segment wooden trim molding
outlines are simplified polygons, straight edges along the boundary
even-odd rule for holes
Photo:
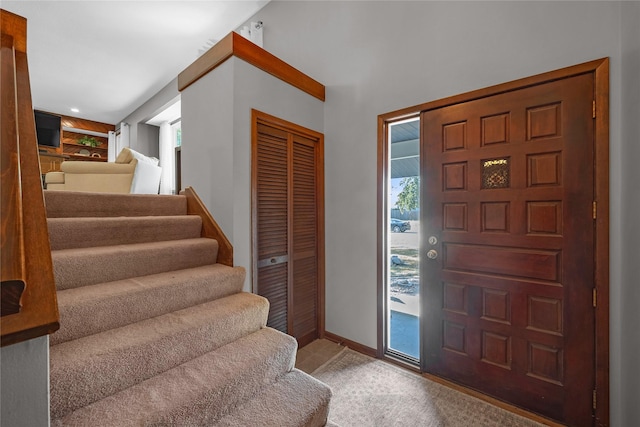
[[[293,164],[293,150],[292,135],[297,135],[315,141],[315,155],[316,193],[315,197],[317,221],[316,239],[317,243],[317,329],[318,338],[325,338],[325,231],[324,178],[324,135],[320,133],[252,108],[251,115],[251,235],[252,259],[251,279],[253,292],[258,294],[258,227],[258,172],[256,160],[258,159],[258,125],[264,125],[287,132],[290,138],[288,158],[288,165],[290,172]],[[310,335],[298,339],[301,347],[316,337]],[[289,293],[288,312],[293,314],[293,306],[292,293]],[[289,330],[293,330],[293,316],[288,316]],[[293,175],[289,173],[289,189],[293,189]],[[292,232],[289,236],[289,248],[293,247],[293,237]],[[289,212],[293,211],[293,199],[289,199]],[[293,231],[292,218],[289,218],[289,229]],[[291,270],[288,283],[292,283],[292,274]]]
[[[386,232],[389,228],[387,213],[388,205],[386,196],[389,192],[388,184],[389,180],[389,150],[388,139],[389,126],[395,122],[401,121],[413,118],[419,118],[419,112],[411,111],[397,116],[392,113],[378,116],[378,153],[377,166],[378,170],[377,177],[378,190],[377,195],[377,267],[377,305],[378,309],[377,328],[377,357],[386,360],[394,360],[385,357],[388,350],[384,339],[390,327],[385,315],[387,311],[387,294],[385,289],[385,282],[389,268],[389,260],[386,254],[388,242],[388,237]]]
[[[182,91],[233,56],[237,57],[289,84],[320,100],[325,102],[325,86],[248,40],[236,33],[231,32],[178,75],[178,90]]]
[[[596,314],[596,396],[595,425],[600,426],[608,426],[610,422],[609,343],[609,277],[610,273],[609,256],[609,162],[609,61],[608,57],[598,61],[594,61],[595,71],[595,120],[594,128],[595,151],[594,155],[595,171],[595,184],[594,195],[596,203],[596,216],[595,227],[596,243],[595,264]]]
[[[2,33],[0,56],[1,64],[1,79],[2,91],[0,95],[2,104],[2,188],[2,232],[1,271],[3,307],[2,316],[10,312],[19,312],[22,290],[17,296],[18,300],[13,303],[14,308],[4,307],[10,299],[15,299],[9,296],[16,291],[8,291],[17,285],[24,290],[25,276],[23,226],[21,187],[19,140],[18,139],[18,124],[15,117],[16,107],[15,95],[16,91],[16,84],[14,76],[15,60],[12,49],[13,43],[12,37]],[[16,285],[8,285],[15,282]]]
[[[387,204],[389,164],[389,149],[387,141],[388,127],[388,122],[379,115],[377,126],[377,156],[377,204],[376,208],[377,214],[377,256],[376,271],[377,293],[377,348],[376,357],[383,358],[386,351],[385,335],[387,326],[387,302],[386,297],[387,293],[385,289],[388,265],[386,258],[387,239],[386,226],[387,216],[386,214]]]
[[[420,104],[380,115],[379,117],[388,120],[392,118],[399,119],[410,116],[418,112],[422,112],[483,98],[529,87],[587,73],[595,72],[601,65],[608,64],[608,58],[603,58],[565,68],[544,73],[484,88],[449,97]]]
[[[2,41],[0,57],[1,69],[2,99],[0,144],[2,148],[2,254],[2,287],[1,346],[9,345],[55,332],[59,327],[59,316],[43,194],[26,50],[26,19],[6,11],[0,10]],[[5,312],[5,297],[12,303],[9,311]]]
[[[199,215],[202,219],[202,232],[201,236],[218,240],[218,250],[217,263],[233,267],[233,248],[230,242],[224,233],[195,191],[192,187],[188,187],[180,193],[185,195],[187,199],[187,214],[192,215]]]
[[[0,10],[0,28],[2,28],[2,34],[3,34],[13,37],[13,47],[16,51],[26,53],[27,49],[27,22],[25,18],[5,10]]]
[[[346,346],[353,350],[368,356],[375,358],[377,357],[377,350],[354,341],[350,340],[325,330],[325,338],[330,341],[337,343],[341,345]]]

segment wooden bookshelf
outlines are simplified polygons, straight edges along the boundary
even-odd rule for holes
[[[58,155],[67,160],[87,161],[108,162],[108,131],[115,131],[115,126],[110,124],[83,119],[69,116],[59,115],[61,120],[61,124],[60,147],[56,148],[44,146],[40,146],[41,167],[43,171],[46,170],[59,170],[59,161],[56,169],[52,169],[50,165],[51,161],[52,155]],[[96,147],[80,144],[77,142],[85,136],[89,136],[101,143]]]
[[[107,143],[105,142],[98,146],[94,147],[78,144],[74,142],[68,142],[63,140],[61,144],[63,147],[63,154],[69,156],[69,160],[80,160],[103,161],[107,162],[108,152]],[[94,138],[99,139],[95,135]]]

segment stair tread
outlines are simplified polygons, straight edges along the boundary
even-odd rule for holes
[[[187,211],[187,204],[186,197],[181,195],[155,195],[133,194],[97,193],[65,191],[44,191],[47,218],[62,217],[146,216],[153,215],[185,215]]]
[[[50,344],[54,345],[171,312],[241,292],[245,275],[244,267],[230,267],[218,264],[199,267],[127,279],[58,291],[58,302],[61,329],[50,336]]]
[[[331,389],[294,368],[297,346],[295,339],[266,326],[270,303],[261,296],[242,292],[245,269],[217,264],[218,241],[201,237],[202,218],[187,215],[187,197],[171,196],[46,191],[45,197],[60,315],[61,330],[50,337],[50,413],[53,426],[224,425],[228,426],[259,425],[325,425]]]
[[[52,251],[52,256],[56,286],[60,290],[135,277],[207,265],[216,264],[218,245],[217,240],[206,238],[196,238],[161,242],[153,242],[86,248],[65,249]]]
[[[267,300],[254,294],[240,293],[107,331],[51,346],[50,353],[51,412],[53,417],[58,417],[138,383],[254,332],[265,326],[269,307]]]
[[[61,417],[52,417],[52,426],[128,426],[151,425],[211,425],[243,401],[256,395],[256,391],[273,382],[284,373],[292,370],[297,346],[293,338],[270,328],[262,329],[151,378]]]
[[[51,249],[56,250],[141,243],[156,241],[180,240],[201,237],[202,221],[198,215],[180,215],[178,216],[156,216],[122,217],[48,218],[47,221],[50,239]]]
[[[220,427],[242,427],[252,425],[267,425],[283,427],[316,426],[324,426],[327,420],[329,404],[332,392],[328,386],[300,370],[295,369],[284,375],[276,382],[265,388],[256,396],[237,407],[214,425]]]

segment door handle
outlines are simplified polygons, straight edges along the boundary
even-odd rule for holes
[[[258,264],[257,267],[260,268],[268,266],[272,266],[287,262],[288,262],[288,255],[281,255],[283,256],[279,256],[267,258],[259,260],[257,264]]]
[[[426,254],[429,259],[433,260],[437,259],[438,255],[437,251],[433,249],[430,250],[426,253],[428,254]]]

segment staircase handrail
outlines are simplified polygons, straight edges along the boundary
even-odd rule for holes
[[[2,123],[0,135],[2,187],[1,194],[1,222],[2,230],[0,275],[2,306],[0,312],[0,345],[5,346],[52,333],[59,328],[59,317],[46,217],[29,77],[26,47],[26,19],[0,8],[1,32],[0,63],[0,83],[2,87],[0,119]]]

